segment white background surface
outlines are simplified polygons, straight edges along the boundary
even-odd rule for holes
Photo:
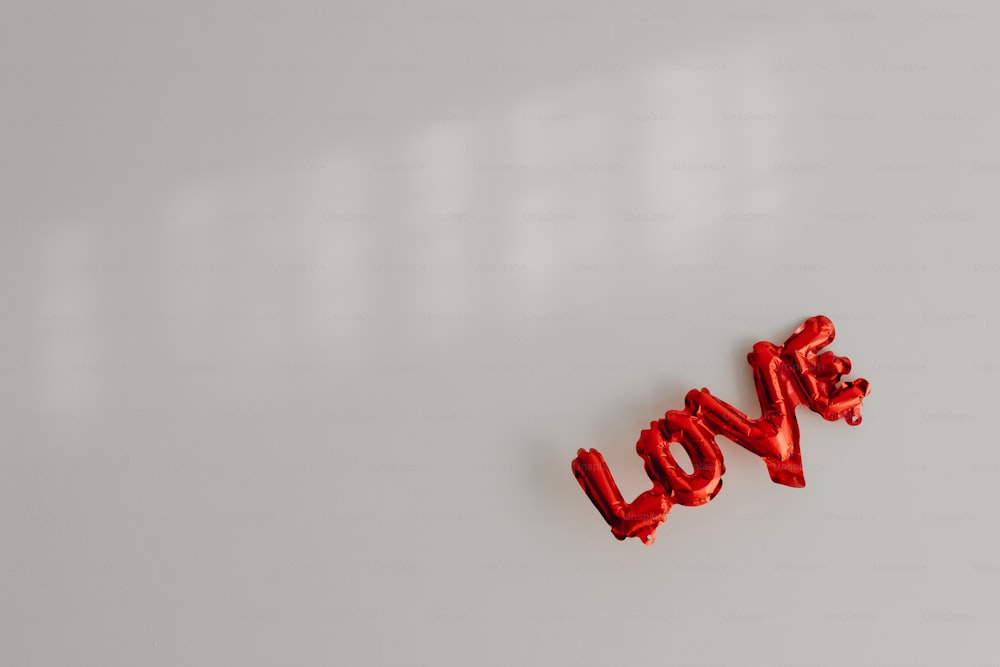
[[[0,32],[3,92],[0,362],[0,663],[7,665],[980,665],[995,659],[997,549],[996,330],[1000,10],[992,3],[646,3],[385,3],[23,3],[6,9]],[[857,429],[799,410],[807,488],[774,486],[760,460],[727,441],[725,490],[707,507],[675,509],[653,547],[615,541],[569,472],[577,447],[601,449],[629,498],[648,484],[633,446],[640,430],[703,385],[746,411],[757,409],[745,355],[755,340],[781,341],[805,316],[828,314],[839,328],[834,345],[873,386]]]

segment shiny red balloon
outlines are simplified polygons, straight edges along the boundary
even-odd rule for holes
[[[720,492],[725,465],[715,437],[720,434],[763,458],[773,482],[795,487],[804,487],[798,427],[794,409],[802,404],[832,422],[843,418],[851,426],[861,423],[861,401],[870,391],[868,380],[860,379],[841,383],[841,377],[851,371],[850,359],[820,351],[834,340],[835,333],[832,321],[824,316],[809,317],[781,346],[759,341],[748,355],[761,408],[761,418],[754,419],[705,390],[691,390],[685,397],[685,410],[672,410],[641,433],[635,448],[653,485],[630,503],[624,500],[603,456],[598,451],[580,449],[571,466],[576,479],[620,540],[638,536],[645,544],[653,544],[656,529],[664,520],[674,504],[695,506],[707,503]],[[678,443],[693,463],[693,472],[688,473],[677,464],[669,445]]]

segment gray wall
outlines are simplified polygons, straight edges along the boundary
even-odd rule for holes
[[[484,4],[287,2],[81,3],[58,1],[6,6],[0,31],[0,664],[12,665],[968,665],[993,661],[998,579],[996,414],[1000,67],[996,3],[803,3],[513,2]],[[821,312],[839,326],[834,349],[874,386],[857,429],[799,410],[807,488],[774,486],[760,460],[727,441],[725,490],[707,507],[675,509],[653,547],[615,541],[569,472],[577,447],[601,449],[630,498],[649,485],[633,447],[639,431],[700,386],[749,411],[757,408],[745,355],[755,340],[781,340],[804,318]]]

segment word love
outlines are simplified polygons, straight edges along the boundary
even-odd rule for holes
[[[666,412],[665,417],[641,432],[636,449],[654,486],[626,504],[602,455],[597,451],[580,449],[572,464],[574,476],[609,525],[615,538],[638,537],[647,545],[654,542],[656,529],[664,520],[674,504],[695,506],[707,503],[720,492],[725,465],[715,437],[720,434],[763,458],[772,481],[792,487],[805,487],[799,444],[799,431],[794,409],[802,404],[831,422],[843,418],[850,426],[861,424],[861,401],[871,391],[868,381],[862,379],[841,383],[840,378],[851,371],[850,359],[828,352],[818,353],[835,338],[834,325],[828,317],[816,316],[805,321],[781,346],[759,341],[748,355],[762,412],[760,419],[753,419],[710,393],[707,389],[692,390],[685,396],[685,410]],[[669,448],[673,444],[681,445],[693,464],[693,472],[688,473],[679,466]]]

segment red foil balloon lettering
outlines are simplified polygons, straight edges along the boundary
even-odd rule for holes
[[[603,456],[596,450],[580,450],[571,467],[578,482],[609,525],[615,538],[639,537],[645,544],[653,544],[657,527],[664,522],[674,504],[695,506],[707,503],[721,491],[725,460],[715,438],[719,434],[763,458],[772,481],[792,487],[804,487],[797,420],[794,411],[801,404],[830,421],[845,420],[850,426],[861,424],[861,400],[871,391],[867,379],[841,382],[841,377],[851,371],[850,359],[821,351],[835,339],[833,322],[825,316],[809,317],[781,346],[759,341],[748,355],[762,416],[755,420],[704,389],[687,392],[684,410],[671,410],[640,433],[636,448],[653,486],[629,503],[624,500]],[[678,465],[669,447],[676,442],[691,460],[694,470],[689,474]]]

